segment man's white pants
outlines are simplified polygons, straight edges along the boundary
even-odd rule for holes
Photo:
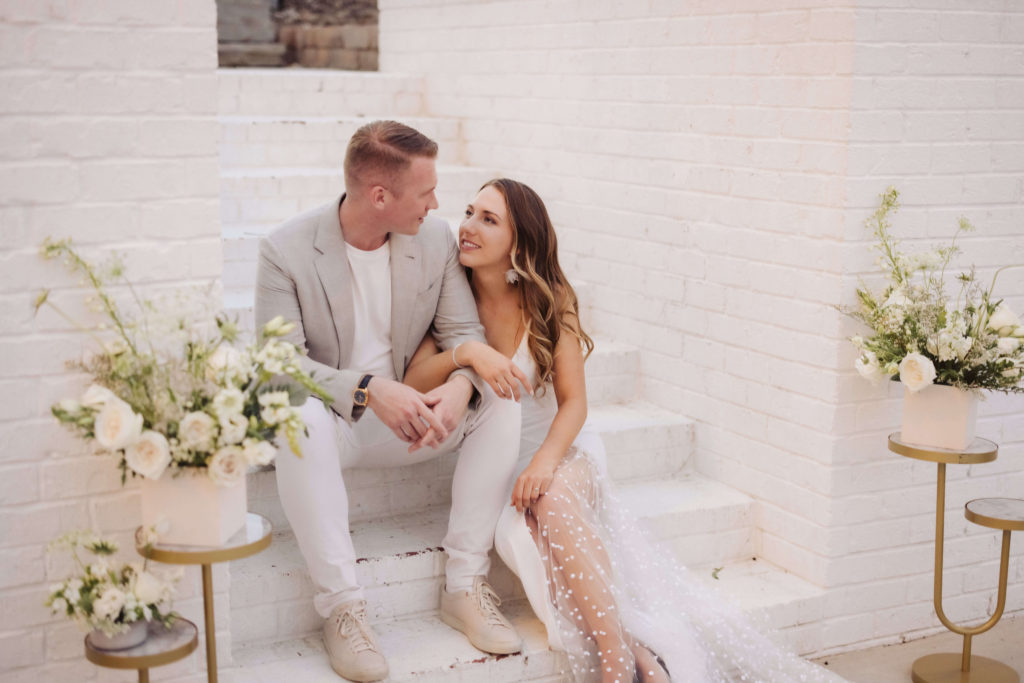
[[[368,409],[355,425],[347,423],[317,399],[309,399],[300,410],[310,435],[300,440],[303,457],[296,457],[285,443],[276,458],[277,482],[281,501],[316,588],[314,606],[325,619],[338,605],[364,597],[357,582],[355,567],[356,557],[349,530],[349,503],[342,470],[353,467],[394,467],[417,463],[459,449],[453,480],[449,528],[442,544],[447,553],[446,580],[449,590],[471,589],[475,575],[487,575],[497,521],[504,506],[509,505],[511,482],[518,454],[521,416],[519,403],[499,398],[487,387],[475,409],[471,409],[439,449],[425,447],[409,455],[407,443],[401,441]]]

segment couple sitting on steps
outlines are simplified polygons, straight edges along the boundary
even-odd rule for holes
[[[567,652],[572,680],[609,682],[762,680],[776,682],[837,680],[826,671],[804,662],[755,629],[742,613],[716,599],[650,544],[617,505],[608,484],[600,438],[582,431],[587,413],[583,364],[594,343],[580,326],[576,296],[558,264],[555,234],[543,202],[528,186],[505,178],[489,182],[469,201],[456,243],[446,223],[427,214],[436,207],[436,143],[410,127],[385,120],[362,126],[350,140],[344,162],[345,195],[287,222],[261,241],[256,300],[257,326],[278,315],[298,323],[290,339],[308,352],[302,363],[335,398],[330,406],[311,398],[301,409],[309,434],[301,443],[303,458],[285,452],[276,460],[279,495],[315,586],[314,606],[324,619],[324,640],[331,665],[340,676],[359,682],[386,678],[389,666],[367,619],[362,589],[357,583],[343,470],[353,467],[397,467],[458,450],[448,531],[442,543],[448,556],[440,617],[485,652],[503,654],[520,651],[521,637],[498,609],[500,602],[486,581],[492,545],[519,578],[553,648]]]

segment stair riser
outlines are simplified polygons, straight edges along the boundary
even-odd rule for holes
[[[410,513],[423,508],[449,505],[451,498],[451,478],[457,455],[449,454],[411,467],[388,469],[352,469],[345,472],[346,488],[349,496],[350,520],[355,522]],[[689,442],[685,435],[673,441],[671,436],[682,431],[669,425],[654,428],[634,429],[602,434],[608,453],[608,470],[613,480],[623,482],[655,477],[670,477],[684,472],[688,466]],[[249,475],[249,509],[270,518],[276,529],[289,529],[277,495],[274,472],[260,472]]]
[[[276,549],[286,555],[276,566],[255,574],[236,573],[231,582],[232,623],[246,623],[262,614],[261,632],[242,635],[263,638],[284,639],[304,636],[318,629],[320,622],[312,606],[313,588],[294,542],[287,535],[281,542],[292,545]],[[436,610],[446,555],[436,546],[416,553],[358,562],[357,568],[360,584],[364,586],[372,620],[377,621],[406,617]],[[732,507],[726,506],[719,510],[694,510],[640,521],[685,565],[696,567],[721,566],[733,561],[748,559],[754,551],[749,516]],[[501,560],[492,552],[491,583],[504,600],[523,599],[522,587]],[[438,530],[437,546],[441,544],[442,528]],[[267,623],[269,605],[271,618],[274,627]],[[669,536],[665,533],[669,528],[676,531]]]
[[[276,120],[254,120],[242,118],[221,118],[220,130],[219,160],[221,168],[272,167],[316,167],[337,168],[341,167],[349,140],[358,128],[373,119],[304,120],[300,118],[283,118]],[[443,163],[457,163],[460,159],[459,125],[456,121],[433,119],[408,119],[403,122],[415,128],[438,143],[438,162]]]
[[[274,227],[308,210],[314,209],[339,196],[344,190],[343,177],[339,174],[330,176],[320,175],[274,177],[222,178],[221,205],[221,222],[227,231],[237,224],[248,226],[271,226],[260,231],[264,234]],[[475,195],[480,186],[493,176],[487,173],[476,177],[441,178],[436,193],[440,215],[460,214]]]

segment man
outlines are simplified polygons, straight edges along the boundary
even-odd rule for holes
[[[493,593],[485,581],[496,522],[506,499],[517,454],[520,424],[519,404],[499,398],[470,370],[457,370],[446,383],[426,395],[400,383],[408,363],[428,328],[442,349],[454,349],[461,341],[484,340],[472,294],[458,259],[458,249],[448,226],[427,214],[436,207],[436,143],[408,126],[381,120],[359,128],[350,141],[344,162],[345,192],[340,199],[290,220],[261,240],[255,308],[257,327],[277,315],[298,323],[290,339],[309,353],[302,363],[335,399],[329,407],[312,398],[301,409],[310,434],[301,442],[302,459],[284,447],[276,462],[279,494],[316,588],[314,605],[325,620],[324,639],[333,669],[345,678],[363,682],[386,677],[389,669],[367,620],[362,589],[356,582],[355,555],[348,527],[348,503],[342,470],[350,467],[401,466],[461,448],[454,475],[449,529],[443,543],[448,556],[441,606],[442,620],[463,631],[476,647],[495,654],[519,651],[521,639],[493,603]],[[475,390],[481,394],[477,406],[466,411]]]

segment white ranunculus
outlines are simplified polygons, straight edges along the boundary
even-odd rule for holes
[[[238,446],[226,446],[215,452],[208,464],[208,476],[219,486],[234,486],[245,477],[248,465],[243,449]]]
[[[105,589],[98,599],[93,604],[93,612],[98,618],[114,620],[119,614],[125,603],[125,594],[118,588],[112,586]]]
[[[932,384],[936,376],[936,370],[931,360],[919,353],[910,353],[905,356],[899,365],[899,374],[900,380],[910,391],[915,393]]]
[[[58,407],[65,412],[73,415],[81,411],[83,407],[81,403],[73,399],[64,398],[58,402]]]
[[[227,388],[222,390],[214,397],[212,405],[214,412],[220,420],[224,420],[230,416],[242,413],[245,403],[245,396],[242,391],[236,388]]]
[[[142,433],[137,441],[126,449],[125,456],[127,465],[138,474],[152,480],[159,479],[171,461],[169,443],[164,435],[151,429]]]
[[[895,289],[890,295],[884,303],[882,308],[899,307],[904,307],[910,304],[911,300],[906,296],[905,292],[900,289]]]
[[[234,378],[244,376],[244,370],[242,366],[242,357],[238,350],[226,344],[221,344],[207,360],[206,378],[211,381],[216,382],[225,377]]]
[[[234,414],[220,420],[221,431],[219,441],[220,445],[232,445],[240,443],[245,437],[249,422],[247,418],[241,414]]]
[[[87,407],[96,408],[101,408],[110,401],[117,398],[115,394],[108,389],[98,384],[92,384],[86,390],[80,400],[81,404]]]
[[[1020,348],[1021,341],[1015,337],[1002,337],[998,339],[997,345],[999,352],[1003,355],[1011,355]]]
[[[265,324],[263,330],[264,336],[282,336],[288,334],[295,329],[296,325],[294,322],[286,322],[282,316],[276,316]]]
[[[94,425],[95,438],[100,445],[109,450],[116,450],[128,447],[138,439],[142,431],[143,417],[135,413],[127,403],[115,397],[104,405],[97,416]]]
[[[876,354],[873,352],[867,351],[855,361],[855,366],[859,374],[876,386],[882,380],[886,378],[886,374],[879,365]]]
[[[1021,326],[1021,322],[1017,315],[1013,313],[1005,303],[1001,303],[991,315],[988,320],[988,327],[997,333],[1000,337],[1007,337],[1013,335],[1016,330]]]
[[[178,433],[178,438],[181,444],[186,448],[202,452],[212,449],[216,435],[216,424],[211,416],[203,412],[192,412],[185,415],[179,424]]]
[[[271,442],[252,439],[246,439],[243,444],[243,448],[246,459],[249,464],[255,466],[263,466],[269,464],[276,456],[277,450]]]
[[[163,600],[167,589],[166,584],[152,574],[146,571],[141,571],[136,578],[134,592],[138,602],[144,605],[157,604]]]

